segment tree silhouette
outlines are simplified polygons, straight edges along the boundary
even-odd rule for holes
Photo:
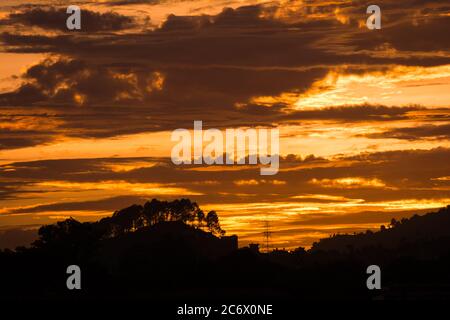
[[[209,211],[206,217],[206,224],[208,228],[213,234],[223,236],[225,233],[225,231],[221,229],[218,216],[216,212],[214,211]]]
[[[52,243],[64,243],[69,238],[74,241],[73,237],[80,233],[90,234],[89,240],[93,240],[112,238],[163,222],[179,222],[202,229],[205,227],[212,233],[217,236],[222,236],[226,233],[220,227],[219,219],[216,212],[212,211],[205,215],[196,202],[186,199],[177,199],[170,202],[153,199],[142,205],[134,205],[114,212],[112,216],[104,218],[97,222],[89,224],[83,224],[72,218],[56,224],[42,227],[39,231],[40,238],[35,244],[38,246],[46,245]]]

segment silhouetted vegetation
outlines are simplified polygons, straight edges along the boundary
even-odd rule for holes
[[[46,299],[68,297],[139,297],[157,299],[178,298],[189,299],[245,298],[298,299],[355,299],[450,298],[450,276],[447,271],[450,266],[450,206],[437,212],[398,221],[394,220],[379,231],[350,235],[335,235],[315,243],[311,249],[298,248],[292,251],[276,250],[266,254],[260,253],[257,245],[238,249],[236,236],[225,237],[216,213],[212,211],[205,215],[198,205],[186,199],[169,202],[153,200],[143,206],[135,205],[116,212],[112,216],[93,223],[83,223],[70,219],[40,228],[38,240],[29,248],[19,247],[15,251],[5,250],[0,252],[0,269],[3,297],[40,298]],[[82,268],[82,291],[69,291],[66,287],[66,267],[74,263]],[[366,267],[372,264],[380,265],[382,272],[382,290],[369,291],[366,287]]]
[[[321,239],[318,243],[314,243],[312,247],[312,251],[319,250],[336,250],[344,252],[350,250],[361,249],[365,247],[381,246],[385,248],[397,248],[407,243],[420,242],[422,243],[450,236],[450,213],[449,215],[450,205],[434,213],[430,213],[422,216],[415,215],[408,219],[404,218],[399,221],[393,218],[388,226],[381,226],[379,232],[373,232],[369,230],[363,233],[352,235],[345,234],[341,235],[334,235],[329,238]]]

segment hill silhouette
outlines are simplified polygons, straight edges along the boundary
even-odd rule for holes
[[[391,222],[390,226],[381,226],[380,231],[349,235],[335,235],[315,243],[309,251],[299,247],[294,251],[276,250],[269,253],[260,253],[256,244],[239,249],[237,236],[226,236],[215,211],[205,214],[195,202],[185,199],[168,202],[154,199],[142,206],[136,205],[117,211],[111,216],[95,222],[81,223],[72,218],[39,228],[39,238],[29,248],[19,247],[15,250],[0,251],[0,275],[3,289],[0,297],[7,298],[59,299],[72,298],[150,298],[155,300],[174,299],[223,299],[249,298],[254,299],[359,299],[450,298],[450,277],[447,272],[450,266],[450,206],[437,212]],[[80,266],[82,273],[82,290],[69,291],[66,287],[66,267],[74,264]],[[382,290],[369,291],[366,286],[366,268],[374,263],[382,269]]]
[[[393,249],[403,247],[407,244],[415,243],[420,244],[436,241],[443,242],[450,236],[450,205],[433,213],[429,213],[422,216],[415,215],[408,219],[404,218],[399,221],[392,219],[389,225],[380,227],[380,231],[376,232],[369,231],[362,233],[351,235],[346,234],[342,235],[334,235],[330,238],[322,239],[318,242],[313,244],[311,251],[326,250],[324,251],[337,250],[342,252],[374,246]]]

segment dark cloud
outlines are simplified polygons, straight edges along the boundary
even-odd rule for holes
[[[345,106],[325,108],[317,110],[307,110],[294,112],[286,117],[288,119],[295,119],[300,120],[304,119],[309,120],[339,120],[348,122],[359,121],[385,121],[407,119],[408,117],[408,113],[413,111],[425,109],[417,106],[403,107],[391,107],[380,105],[358,105],[356,106]]]
[[[38,27],[45,29],[67,31],[66,21],[69,16],[66,12],[66,8],[59,8],[57,9],[52,7],[48,8],[35,7],[27,10],[16,13],[11,13],[8,18],[8,19],[2,23],[15,24],[19,24],[27,26]],[[81,32],[95,32],[118,31],[134,26],[132,18],[118,14],[113,12],[99,13],[83,9],[81,12],[81,17],[82,25]]]
[[[379,49],[385,47],[402,52],[407,52],[411,53],[418,52],[431,53],[434,51],[437,55],[443,51],[448,51],[450,47],[450,40],[446,37],[442,37],[439,30],[444,30],[450,23],[450,17],[446,16],[432,18],[431,19],[423,18],[414,19],[413,17],[401,23],[387,26],[382,29],[382,34],[378,35],[370,36],[362,34],[355,36],[353,43],[359,50],[373,50],[375,55]],[[422,57],[426,62],[426,56]]]
[[[127,58],[139,61],[151,61],[155,64],[200,65],[274,66],[304,66],[345,63],[381,63],[385,62],[410,64],[439,64],[449,60],[439,55],[416,56],[411,51],[408,58],[401,55],[384,56],[364,52],[388,43],[400,48],[395,41],[412,42],[418,51],[431,51],[428,42],[441,45],[440,51],[445,47],[446,38],[436,40],[441,35],[433,31],[439,30],[444,21],[438,16],[428,19],[420,29],[421,41],[404,41],[405,37],[411,37],[411,26],[402,24],[389,25],[376,34],[367,30],[338,22],[334,13],[323,19],[309,19],[303,12],[300,17],[306,21],[285,21],[269,14],[275,9],[268,9],[262,5],[241,7],[236,9],[227,9],[215,16],[178,16],[170,15],[161,27],[151,32],[129,35],[117,35],[113,38],[83,39],[72,37],[67,44],[68,39],[52,37],[52,39],[3,35],[3,41],[8,45],[15,46],[19,45],[23,48],[8,48],[12,50],[31,50],[43,52],[55,52],[68,54],[74,56],[89,56],[93,58],[108,52],[108,59]],[[366,19],[365,15],[360,14],[360,19]],[[315,7],[312,13],[319,14]],[[365,5],[361,4],[359,8],[365,9]],[[360,51],[355,50],[355,46],[360,47]],[[336,9],[330,6],[332,13]],[[35,48],[28,48],[32,43]]]
[[[386,71],[391,64],[418,65],[437,65],[450,62],[449,58],[437,53],[424,56],[418,41],[413,41],[416,48],[408,48],[418,53],[384,55],[369,50],[388,43],[402,49],[395,41],[403,41],[408,30],[403,18],[399,23],[387,24],[385,31],[374,33],[336,20],[335,8],[341,8],[343,13],[356,18],[357,10],[347,3],[321,4],[307,2],[299,8],[293,3],[286,8],[275,5],[256,5],[224,10],[217,15],[187,16],[170,15],[160,27],[152,31],[131,34],[85,35],[81,34],[59,35],[31,35],[3,33],[0,38],[9,52],[45,52],[69,57],[61,60],[52,59],[30,68],[23,77],[24,84],[16,91],[0,94],[0,104],[6,106],[46,105],[57,109],[63,122],[61,126],[80,136],[110,136],[115,134],[104,125],[109,122],[118,134],[171,129],[186,126],[187,120],[199,115],[212,125],[261,125],[284,121],[295,121],[303,119],[374,120],[396,120],[405,118],[409,109],[378,107],[342,108],[317,111],[286,112],[287,106],[281,102],[273,104],[270,108],[250,103],[251,98],[259,96],[276,96],[286,92],[301,94],[338,64],[351,64],[341,72],[352,74],[362,74],[371,70]],[[442,33],[434,32],[442,21],[432,15],[430,25],[422,30],[421,38],[440,44],[436,40]],[[32,20],[44,10],[35,8],[18,14],[17,19]],[[303,19],[290,19],[278,11],[290,8]],[[398,4],[389,1],[382,4],[388,13],[399,9]],[[74,107],[83,104],[88,110],[73,112]],[[438,2],[427,6],[434,9],[443,3]],[[125,128],[119,125],[122,120],[130,124]],[[160,88],[151,87],[159,81]],[[416,9],[417,4],[412,1],[411,6]],[[323,18],[309,18],[322,14]],[[366,7],[358,2],[356,6]]]
[[[281,103],[268,106],[242,103],[256,96],[268,96],[281,94],[285,90],[301,93],[307,90],[311,83],[325,76],[327,69],[317,68],[302,70],[260,70],[236,68],[212,68],[198,69],[194,72],[189,68],[148,69],[139,65],[92,65],[85,61],[62,59],[58,60],[48,59],[28,69],[23,76],[24,84],[14,92],[0,94],[0,104],[6,106],[30,106],[52,108],[52,117],[58,121],[53,129],[53,133],[81,137],[108,137],[126,134],[154,131],[172,130],[181,127],[192,127],[192,119],[200,116],[208,126],[219,128],[235,126],[269,125],[311,120],[358,121],[364,120],[385,121],[407,119],[409,112],[420,110],[420,107],[391,107],[370,105],[352,106],[296,111],[289,110],[289,106]],[[41,143],[48,141],[51,131],[35,135],[24,132],[12,133],[9,139],[17,139],[3,145],[12,147],[29,145],[34,141]],[[48,118],[49,114],[44,114],[39,117]],[[19,117],[10,120],[19,121]]]
[[[409,140],[416,140],[429,138],[434,139],[450,139],[450,124],[438,125],[433,125],[422,125],[414,127],[396,128],[380,133],[370,134],[364,136],[371,138],[387,138]]]
[[[40,205],[29,208],[16,209],[9,212],[10,214],[29,213],[36,213],[46,211],[56,212],[67,211],[111,211],[111,213],[121,208],[127,207],[133,204],[142,204],[148,199],[138,196],[118,196],[120,197],[115,197],[91,201],[64,202],[53,204],[44,205]]]
[[[408,120],[412,111],[418,111],[419,107],[349,106],[311,110],[292,111],[283,102],[275,103],[269,107],[250,103],[251,97],[274,96],[287,92],[303,93],[315,82],[324,77],[333,65],[358,63],[361,67],[349,67],[342,72],[350,74],[362,74],[376,67],[382,73],[390,68],[384,63],[399,63],[409,65],[430,65],[448,62],[448,58],[439,55],[417,56],[379,56],[363,51],[387,42],[400,50],[422,51],[420,39],[406,49],[400,43],[410,31],[406,17],[396,22],[392,20],[403,6],[394,1],[386,1],[381,4],[388,22],[381,32],[372,32],[339,22],[334,13],[337,7],[354,20],[366,4],[362,2],[332,4],[328,3],[307,2],[298,9],[302,19],[291,19],[280,14],[281,6],[248,6],[235,9],[227,9],[215,16],[169,16],[162,26],[153,31],[122,35],[30,35],[3,33],[1,37],[7,50],[21,52],[48,52],[69,56],[63,59],[52,58],[30,68],[23,76],[24,83],[16,91],[0,94],[0,104],[4,107],[48,108],[59,121],[53,128],[39,134],[22,129],[10,130],[2,141],[3,148],[11,148],[47,142],[50,134],[84,137],[108,137],[122,134],[168,130],[183,127],[191,127],[193,119],[200,116],[208,125],[219,128],[244,125],[270,125],[312,120],[330,120],[342,122]],[[444,2],[427,2],[428,21],[418,21],[420,27],[424,23],[420,38],[445,46],[445,42],[435,40],[443,34],[436,31],[446,19],[432,15]],[[18,23],[33,23],[41,15],[59,16],[56,9],[45,12],[38,7],[11,16]],[[414,136],[418,129],[393,132],[398,137]],[[409,6],[415,10],[425,3],[412,1]],[[436,132],[446,127],[419,129]],[[95,21],[102,23],[102,18],[114,20],[107,14]],[[325,18],[307,18],[314,13]],[[55,20],[49,18],[46,23],[51,26]]]
[[[28,89],[32,94],[27,96],[25,92],[19,91],[23,88],[22,86],[16,94],[17,98],[23,97],[30,98],[36,97],[34,102],[49,101],[64,103],[84,104],[83,99],[86,98],[90,104],[109,103],[116,101],[124,100],[129,103],[138,97],[153,89],[151,86],[152,82],[158,80],[149,75],[145,75],[137,73],[133,73],[133,70],[126,70],[125,73],[119,69],[115,71],[102,66],[98,66],[94,68],[90,68],[84,63],[80,61],[74,60],[67,61],[61,60],[54,62],[48,59],[42,63],[34,66],[27,70],[23,77],[27,83],[27,88],[35,88],[35,91]],[[32,95],[34,91],[42,93],[40,96]],[[120,94],[124,94],[125,98],[121,99]]]
[[[33,146],[46,143],[54,140],[54,137],[50,134],[46,134],[42,132],[36,131],[20,131],[4,130],[0,130],[0,150],[21,148],[26,147]]]
[[[25,188],[29,185],[27,179],[22,179],[21,181],[17,180],[9,180],[3,179],[0,183],[0,200],[12,200],[16,199],[19,194],[26,194],[30,192]],[[2,172],[8,168],[3,167],[0,171],[1,172]]]
[[[224,108],[231,109],[237,101],[244,101],[255,95],[267,95],[278,94],[285,90],[296,90],[301,92],[307,89],[312,82],[324,76],[327,71],[319,68],[303,71],[288,71],[250,70],[219,68],[200,69],[193,72],[190,68],[184,69],[149,69],[144,66],[97,65],[91,65],[84,61],[76,60],[47,60],[30,68],[23,76],[25,82],[17,91],[0,95],[0,100],[4,105],[32,103],[36,102],[75,103],[74,95],[79,94],[85,96],[87,100],[85,104],[93,106],[103,103],[122,105],[149,102],[171,104],[175,106],[182,102],[184,106],[177,106],[187,111],[191,108],[201,109],[208,107],[217,110]]]

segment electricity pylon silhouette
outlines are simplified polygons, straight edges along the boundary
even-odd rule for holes
[[[270,238],[271,234],[270,227],[270,223],[267,219],[265,222],[264,220],[264,230],[263,235],[265,248],[265,252],[268,253],[269,253],[270,243]]]

